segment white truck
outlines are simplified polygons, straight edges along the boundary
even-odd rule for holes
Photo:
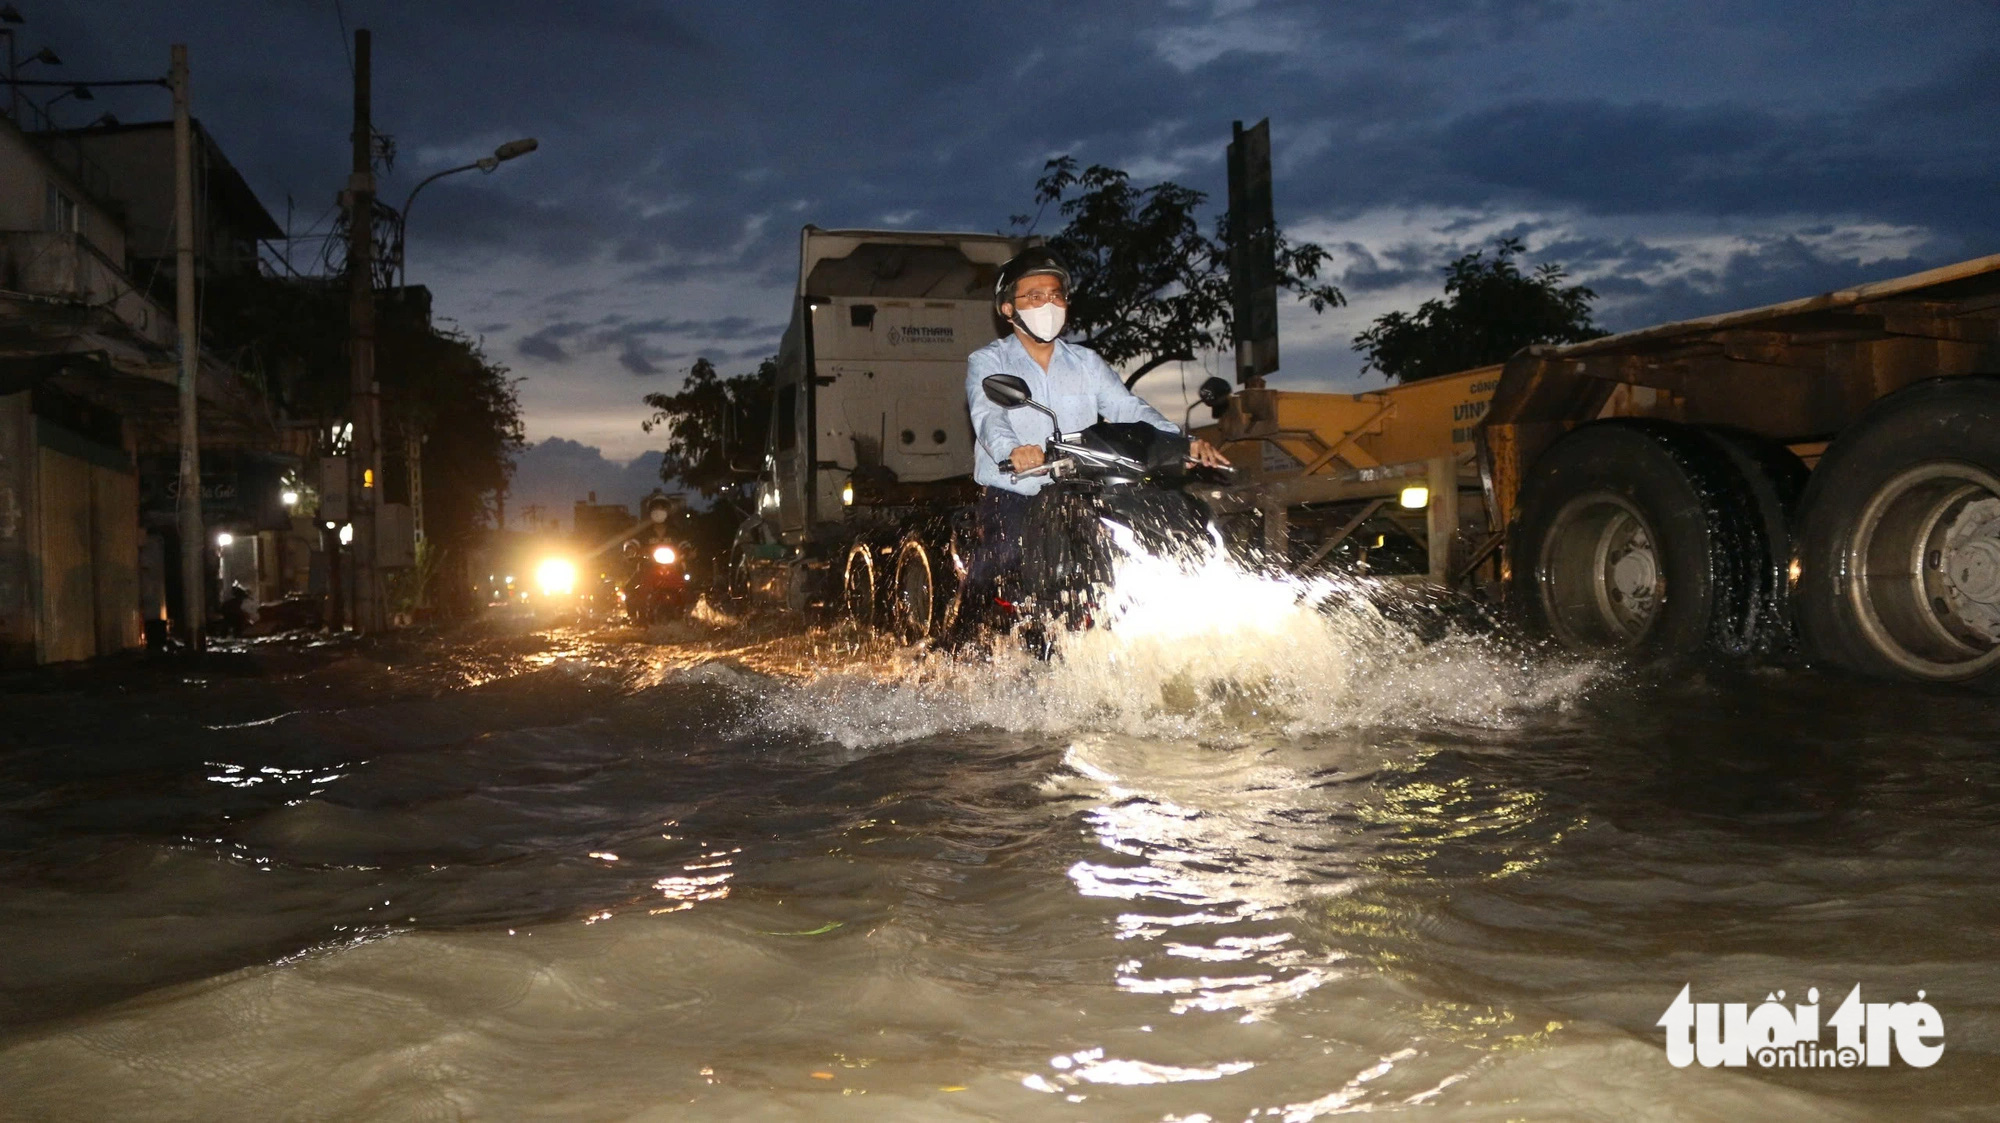
[[[866,626],[888,625],[912,641],[928,635],[946,622],[961,573],[968,507],[978,491],[971,479],[974,449],[965,393],[966,359],[1005,331],[992,309],[992,290],[1001,265],[1039,239],[960,233],[806,228],[801,233],[798,285],[779,354],[771,422],[753,515],[738,531],[731,550],[730,585],[739,598],[796,612],[833,609]]]

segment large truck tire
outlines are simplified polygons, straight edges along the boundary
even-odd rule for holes
[[[1759,612],[1759,574],[1770,570],[1774,553],[1749,487],[1722,442],[1694,427],[1652,420],[1612,420],[1585,425],[1560,438],[1536,461],[1522,487],[1522,513],[1510,537],[1511,567],[1510,601],[1528,627],[1574,652],[1647,658],[1741,651],[1746,624]]]
[[[877,624],[880,587],[873,543],[864,538],[853,543],[847,552],[842,569],[841,618],[865,632],[874,630]]]
[[[2000,687],[2000,377],[1960,376],[1917,383],[1877,401],[1833,443],[1814,471],[1804,497],[1797,559],[1799,624],[1808,655],[1872,677]]]
[[[948,554],[940,543],[918,532],[911,532],[900,541],[895,558],[893,581],[889,593],[889,618],[891,627],[899,639],[906,643],[919,643],[940,633],[946,624],[951,602],[958,589],[957,575],[953,572]]]
[[[1810,473],[1801,459],[1779,442],[1746,431],[1723,427],[1704,427],[1702,431],[1722,448],[1736,470],[1742,485],[1741,495],[1764,540],[1754,572],[1748,574],[1753,593],[1735,627],[1717,635],[1716,644],[1724,653],[1741,656],[1781,654],[1796,649],[1789,569],[1801,498]]]

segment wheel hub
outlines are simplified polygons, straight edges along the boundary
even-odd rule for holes
[[[1886,480],[1859,510],[1843,562],[1850,579],[1847,590],[1862,636],[1875,653],[1912,677],[1945,681],[1972,678],[2000,663],[2000,478],[1978,465],[1941,459],[1916,465]]]
[[[1664,575],[1650,526],[1629,500],[1607,492],[1583,495],[1565,505],[1552,520],[1542,547],[1538,582],[1551,624],[1566,644],[1577,648],[1622,649],[1635,645],[1647,635],[1659,618],[1666,593]]]
[[[1943,576],[1947,605],[1967,627],[2000,644],[2000,498],[1986,498],[1967,504],[1948,527],[1939,561]]]
[[[1641,604],[1650,600],[1658,578],[1657,561],[1650,549],[1642,541],[1636,542],[1612,563],[1610,578],[1614,589],[1626,603]]]

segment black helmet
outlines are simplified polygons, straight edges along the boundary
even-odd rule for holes
[[[1003,265],[996,280],[993,305],[997,315],[1002,305],[1012,303],[1015,286],[1022,278],[1039,275],[1049,275],[1057,278],[1066,292],[1070,289],[1071,277],[1069,270],[1059,257],[1045,247],[1035,246],[1022,251]]]

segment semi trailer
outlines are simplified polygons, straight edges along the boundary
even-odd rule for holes
[[[1235,393],[1209,435],[1234,459],[1266,470],[1232,496],[1236,509],[1261,519],[1265,546],[1288,565],[1370,565],[1378,575],[1468,588],[1503,605],[1516,624],[1576,651],[1644,655],[1795,653],[1875,677],[2000,685],[2000,254],[1817,296],[1557,346],[1532,346],[1501,365],[1367,395],[1298,395],[1252,387]],[[1395,503],[1422,486],[1422,503]]]

